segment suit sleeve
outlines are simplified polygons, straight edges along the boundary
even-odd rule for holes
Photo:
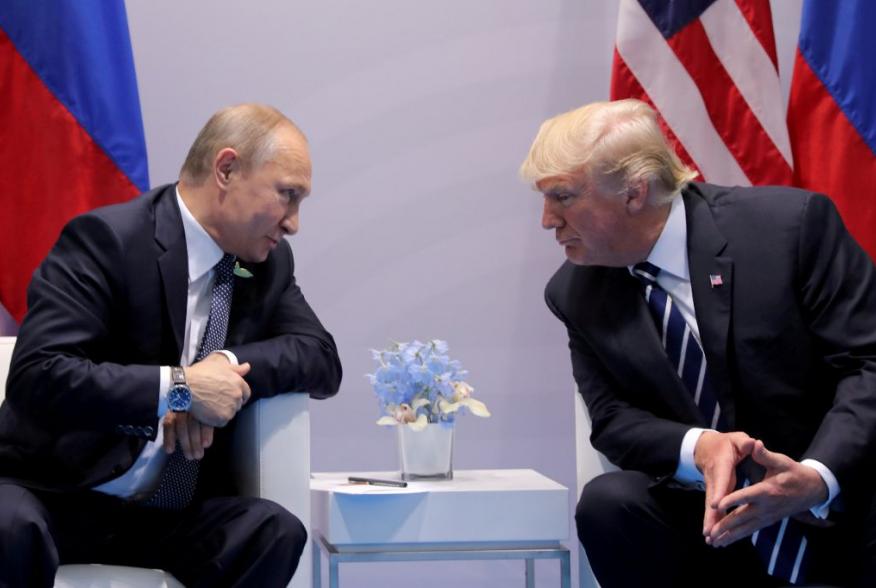
[[[799,243],[799,265],[797,273],[800,284],[800,300],[810,329],[821,345],[824,360],[836,375],[836,390],[832,406],[823,419],[804,457],[816,459],[826,465],[836,476],[843,491],[870,484],[869,479],[876,454],[876,272],[872,261],[847,232],[833,204],[825,196],[815,195],[808,200],[803,213]]]
[[[253,368],[246,377],[255,397],[267,397],[286,392],[308,392],[312,398],[327,398],[337,393],[342,375],[342,368],[334,340],[321,323],[305,299],[294,278],[294,259],[288,243],[284,240],[278,252],[278,262],[284,265],[278,271],[285,284],[278,301],[268,320],[269,329],[265,339],[229,347],[241,363],[249,362]]]
[[[86,215],[75,218],[66,226],[53,249],[35,272],[28,290],[28,312],[21,327],[13,355],[7,387],[7,397],[15,408],[49,425],[62,425],[66,430],[74,429],[118,432],[123,424],[142,432],[147,425],[156,428],[159,378],[159,367],[152,365],[125,365],[108,361],[95,362],[88,358],[107,356],[106,349],[111,348],[110,329],[114,319],[113,305],[125,288],[117,277],[123,260],[119,241],[109,226],[96,216]]]
[[[682,439],[690,426],[657,415],[652,411],[632,405],[626,398],[625,388],[610,372],[585,339],[563,314],[553,299],[552,292],[558,285],[552,282],[546,290],[546,302],[551,311],[567,325],[574,380],[587,406],[591,422],[591,442],[594,448],[601,452],[614,464],[623,469],[639,470],[655,476],[670,476],[676,471]]]

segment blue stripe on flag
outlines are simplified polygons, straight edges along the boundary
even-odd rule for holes
[[[870,60],[876,53],[876,36],[872,33],[876,22],[876,3],[872,0],[844,0],[840,2],[830,2],[807,0],[803,7],[799,45],[800,52],[872,151],[876,154],[876,69]]]
[[[674,35],[688,24],[699,17],[715,0],[638,0],[645,11],[666,40]]]
[[[95,141],[140,190],[148,189],[148,172],[145,141],[124,0],[1,0],[0,5],[0,24],[22,56],[54,95],[72,114]]]

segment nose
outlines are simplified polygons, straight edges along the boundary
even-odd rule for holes
[[[562,227],[564,223],[562,216],[556,212],[556,204],[546,197],[544,200],[543,212],[541,224],[544,229],[551,230]]]
[[[284,217],[280,225],[285,234],[290,235],[295,235],[299,229],[299,212],[297,211],[292,212]]]

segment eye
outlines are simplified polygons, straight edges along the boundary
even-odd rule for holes
[[[555,192],[550,195],[551,199],[560,204],[564,206],[568,206],[576,195],[571,192]]]
[[[289,203],[293,201],[297,198],[297,190],[293,189],[280,189],[279,192],[279,197],[281,201],[285,203]]]

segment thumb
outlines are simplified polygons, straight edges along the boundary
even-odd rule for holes
[[[774,468],[782,466],[783,464],[782,454],[773,452],[767,449],[761,440],[756,440],[751,456],[755,462],[767,468]]]
[[[246,375],[251,369],[251,365],[248,361],[244,363],[239,365],[230,365],[231,369],[237,373],[241,377]]]

